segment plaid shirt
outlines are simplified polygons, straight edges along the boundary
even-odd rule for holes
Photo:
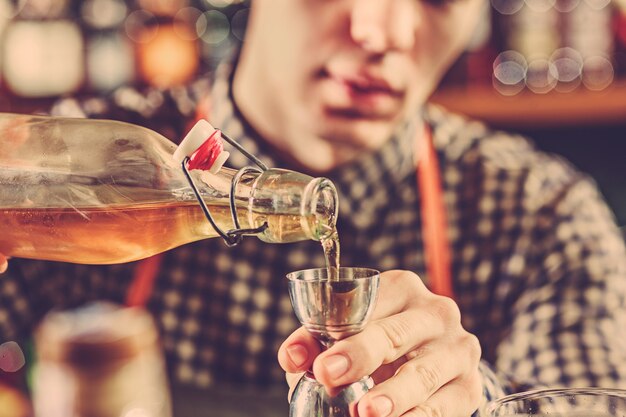
[[[490,130],[484,125],[429,105],[422,115],[431,128],[440,163],[451,247],[453,284],[465,328],[479,337],[483,351],[483,371],[486,398],[541,385],[626,387],[626,348],[622,334],[626,326],[626,248],[612,215],[590,179],[582,175],[560,158],[538,152],[526,138]],[[253,237],[230,249],[219,239],[207,239],[166,252],[148,306],[158,321],[173,381],[204,387],[233,383],[266,386],[284,382],[284,374],[277,365],[276,352],[282,341],[298,326],[287,295],[285,273],[324,264],[320,243],[311,241],[282,245],[265,244]],[[342,246],[342,264],[387,269],[404,269],[416,272],[427,284],[421,231],[420,200],[412,149],[417,124],[408,124],[379,149],[327,174],[339,190],[340,212],[338,225]],[[69,308],[96,299],[123,300],[136,264],[92,266],[14,259],[0,282],[0,342],[10,340],[25,341],[42,315],[52,307]],[[95,99],[80,102],[80,111],[88,116],[122,119],[156,128],[171,138],[182,137],[207,84],[204,80],[185,88],[143,94],[128,88],[117,90],[109,100]],[[219,74],[211,90],[211,121],[270,166],[291,167],[242,119],[231,97],[229,74]],[[52,113],[75,114],[77,101],[67,100],[58,103]],[[228,164],[236,168],[249,164],[242,155],[234,151]]]

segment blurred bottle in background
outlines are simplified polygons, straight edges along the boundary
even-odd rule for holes
[[[47,315],[40,325],[35,336],[35,344],[37,359],[33,375],[33,402],[35,417],[57,417],[62,416],[87,417],[171,417],[170,395],[158,333],[151,317],[145,310],[135,307],[129,308],[101,302],[88,305],[73,310],[52,312]]]

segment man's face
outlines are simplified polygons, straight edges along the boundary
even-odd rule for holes
[[[248,106],[264,134],[290,137],[286,150],[300,155],[307,146],[316,146],[305,138],[312,137],[348,155],[355,154],[365,149],[375,149],[387,140],[398,123],[414,112],[429,96],[447,69],[458,56],[471,36],[476,19],[485,0],[253,0],[248,30],[240,64],[254,81],[247,83],[249,91],[240,95],[254,96],[255,105]]]

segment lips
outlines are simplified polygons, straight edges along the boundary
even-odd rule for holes
[[[371,118],[386,117],[397,112],[402,102],[403,92],[399,89],[394,88],[387,79],[370,75],[362,71],[358,72],[344,73],[324,71],[321,76],[325,100],[330,113],[349,115],[351,117],[366,117]]]
[[[400,94],[400,92],[393,89],[388,81],[383,78],[379,78],[363,75],[350,75],[332,74],[330,73],[327,75],[337,82],[345,85],[357,93],[364,94],[387,94],[392,96],[396,96]]]

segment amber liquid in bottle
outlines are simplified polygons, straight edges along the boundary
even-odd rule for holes
[[[108,264],[138,260],[193,241],[220,236],[207,219],[197,198],[202,198],[219,229],[225,233],[239,228],[239,233],[249,233],[268,243],[286,243],[311,239],[323,240],[334,226],[337,208],[337,194],[333,184],[325,178],[314,178],[293,171],[277,169],[239,171],[224,167],[217,174],[193,168],[187,175],[173,157],[177,145],[155,132],[138,126],[115,121],[31,116],[0,113],[0,185],[0,253],[10,256],[88,264]],[[232,219],[231,205],[236,212],[237,223]],[[190,177],[196,190],[189,185]]]
[[[124,205],[93,208],[0,208],[0,252],[19,257],[92,264],[105,264],[127,262],[144,258],[190,242],[218,236],[196,201],[184,202],[160,203],[137,205]],[[282,214],[258,214],[259,219],[267,219],[273,235],[289,242],[290,235],[301,233],[301,216]],[[217,223],[222,225],[232,223],[230,208],[225,205],[208,205],[210,210]],[[248,218],[246,210],[239,210],[239,220]]]

